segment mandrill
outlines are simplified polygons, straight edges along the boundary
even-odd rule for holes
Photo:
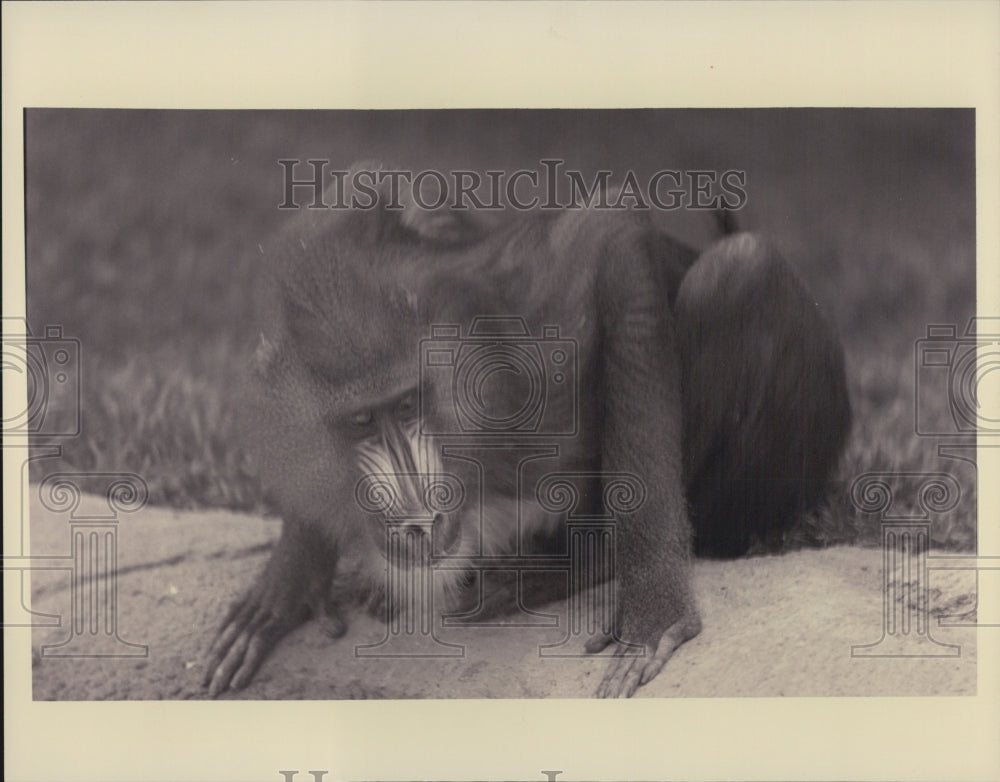
[[[459,212],[427,212],[393,191],[371,166],[368,209],[304,210],[293,218],[275,256],[275,313],[262,341],[244,407],[249,444],[283,525],[280,538],[256,584],[229,609],[209,654],[205,682],[212,695],[246,685],[275,643],[310,616],[319,617],[332,636],[344,634],[346,606],[363,598],[384,607],[388,618],[408,609],[386,591],[387,572],[427,569],[433,556],[448,564],[432,574],[436,609],[453,611],[467,601],[475,557],[522,554],[528,541],[565,536],[566,518],[533,492],[552,473],[584,476],[579,502],[598,512],[613,480],[630,475],[643,501],[613,510],[615,607],[610,628],[590,638],[586,650],[616,649],[596,694],[626,697],[657,675],[674,651],[702,628],[689,580],[692,554],[735,557],[757,542],[774,547],[791,521],[818,501],[844,446],[850,422],[841,344],[790,267],[766,244],[749,233],[727,236],[700,256],[655,229],[642,211],[586,208],[521,215],[506,225],[485,227]],[[408,526],[402,551],[389,545],[388,517],[423,520]],[[452,504],[434,511],[428,498],[441,476],[451,476]],[[367,502],[381,491],[387,499],[381,510]]]

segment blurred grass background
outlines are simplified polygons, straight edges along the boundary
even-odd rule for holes
[[[935,471],[952,473],[964,487],[960,505],[932,528],[938,546],[974,548],[976,521],[975,469],[970,463],[938,457],[935,441],[914,435],[914,344],[932,323],[964,325],[975,310],[975,188],[974,113],[966,110],[846,110],[253,112],[32,110],[25,117],[28,320],[35,333],[53,323],[81,341],[82,434],[63,443],[63,457],[38,461],[38,476],[56,469],[134,471],[147,479],[152,502],[181,507],[264,508],[251,465],[236,444],[239,416],[233,400],[259,329],[263,253],[290,214],[277,209],[284,187],[278,159],[322,158],[341,170],[359,159],[382,159],[409,169],[538,169],[540,158],[560,157],[570,169],[635,171],[642,180],[658,169],[745,170],[749,203],[737,216],[742,228],[766,232],[799,270],[844,337],[856,424],[840,475],[827,506],[803,521],[791,537],[793,546],[878,541],[878,520],[853,509],[847,491],[855,476],[872,471]],[[703,212],[653,212],[660,225],[700,248],[712,239],[714,228]],[[926,389],[946,417],[948,397],[943,387]]]

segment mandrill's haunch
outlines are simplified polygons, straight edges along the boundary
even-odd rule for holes
[[[552,473],[592,476],[581,501],[597,507],[613,476],[633,476],[642,488],[643,502],[614,510],[616,598],[613,631],[590,639],[588,652],[615,645],[597,695],[628,696],[656,675],[676,649],[701,629],[688,574],[693,549],[718,556],[743,553],[756,538],[770,544],[799,513],[816,502],[843,448],[849,417],[840,344],[791,270],[770,248],[748,234],[729,237],[697,259],[694,253],[654,229],[642,212],[589,209],[529,214],[489,231],[455,213],[429,213],[410,205],[392,210],[386,185],[372,209],[302,210],[270,260],[276,270],[276,308],[262,342],[244,403],[249,445],[283,524],[281,537],[257,583],[228,612],[210,652],[204,681],[213,695],[246,685],[277,640],[312,615],[334,636],[343,634],[348,605],[363,599],[393,615],[407,609],[385,591],[387,568],[427,568],[427,556],[446,557],[449,567],[433,572],[435,611],[452,612],[465,603],[475,557],[524,553],[524,541],[565,536],[565,519],[522,488]],[[414,547],[402,557],[387,548],[386,517],[422,519],[407,534]],[[429,498],[442,476],[453,482],[451,501],[436,509]],[[487,443],[467,459],[452,459],[445,443]],[[499,324],[499,331],[476,330],[482,323]],[[468,368],[486,356],[483,372]],[[381,491],[384,507],[368,502]]]

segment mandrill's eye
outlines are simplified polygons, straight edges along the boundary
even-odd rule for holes
[[[418,415],[418,400],[415,392],[411,392],[402,398],[397,407],[397,414],[402,420],[411,421],[416,419]]]
[[[367,427],[373,422],[373,413],[369,410],[364,410],[353,415],[350,420],[353,425],[359,427]]]

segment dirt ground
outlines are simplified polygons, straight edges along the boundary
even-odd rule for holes
[[[655,680],[638,690],[637,697],[974,695],[976,691],[975,629],[938,626],[938,615],[964,613],[975,607],[975,573],[930,571],[930,634],[938,644],[952,644],[953,657],[852,657],[852,645],[874,644],[884,634],[880,550],[842,547],[726,562],[699,561],[694,568],[695,587],[704,622],[703,633],[683,646]],[[73,634],[71,570],[34,570],[31,585],[31,608],[36,614],[33,635],[33,697],[37,700],[197,699],[208,697],[201,685],[204,652],[227,604],[252,582],[280,528],[277,521],[224,512],[182,512],[161,508],[146,508],[121,518],[117,529],[118,577],[101,582],[117,588],[119,644],[108,643],[113,635],[91,636],[86,622]],[[583,654],[584,636],[567,633],[567,600],[551,604],[526,622],[484,627],[435,627],[436,643],[420,649],[425,656],[365,656],[364,647],[387,639],[386,627],[359,609],[345,638],[329,639],[314,622],[297,629],[276,649],[246,691],[221,696],[256,699],[589,697],[596,689],[607,660]],[[56,557],[70,554],[69,516],[46,510],[32,490],[31,543],[33,556]],[[85,496],[76,511],[77,518],[107,508],[103,499]],[[917,627],[897,651],[921,654]],[[108,653],[119,656],[58,657],[68,650],[83,654]],[[390,643],[375,648],[383,653],[400,648]],[[929,644],[921,649],[943,651],[944,646]],[[97,618],[101,632],[112,624]]]

